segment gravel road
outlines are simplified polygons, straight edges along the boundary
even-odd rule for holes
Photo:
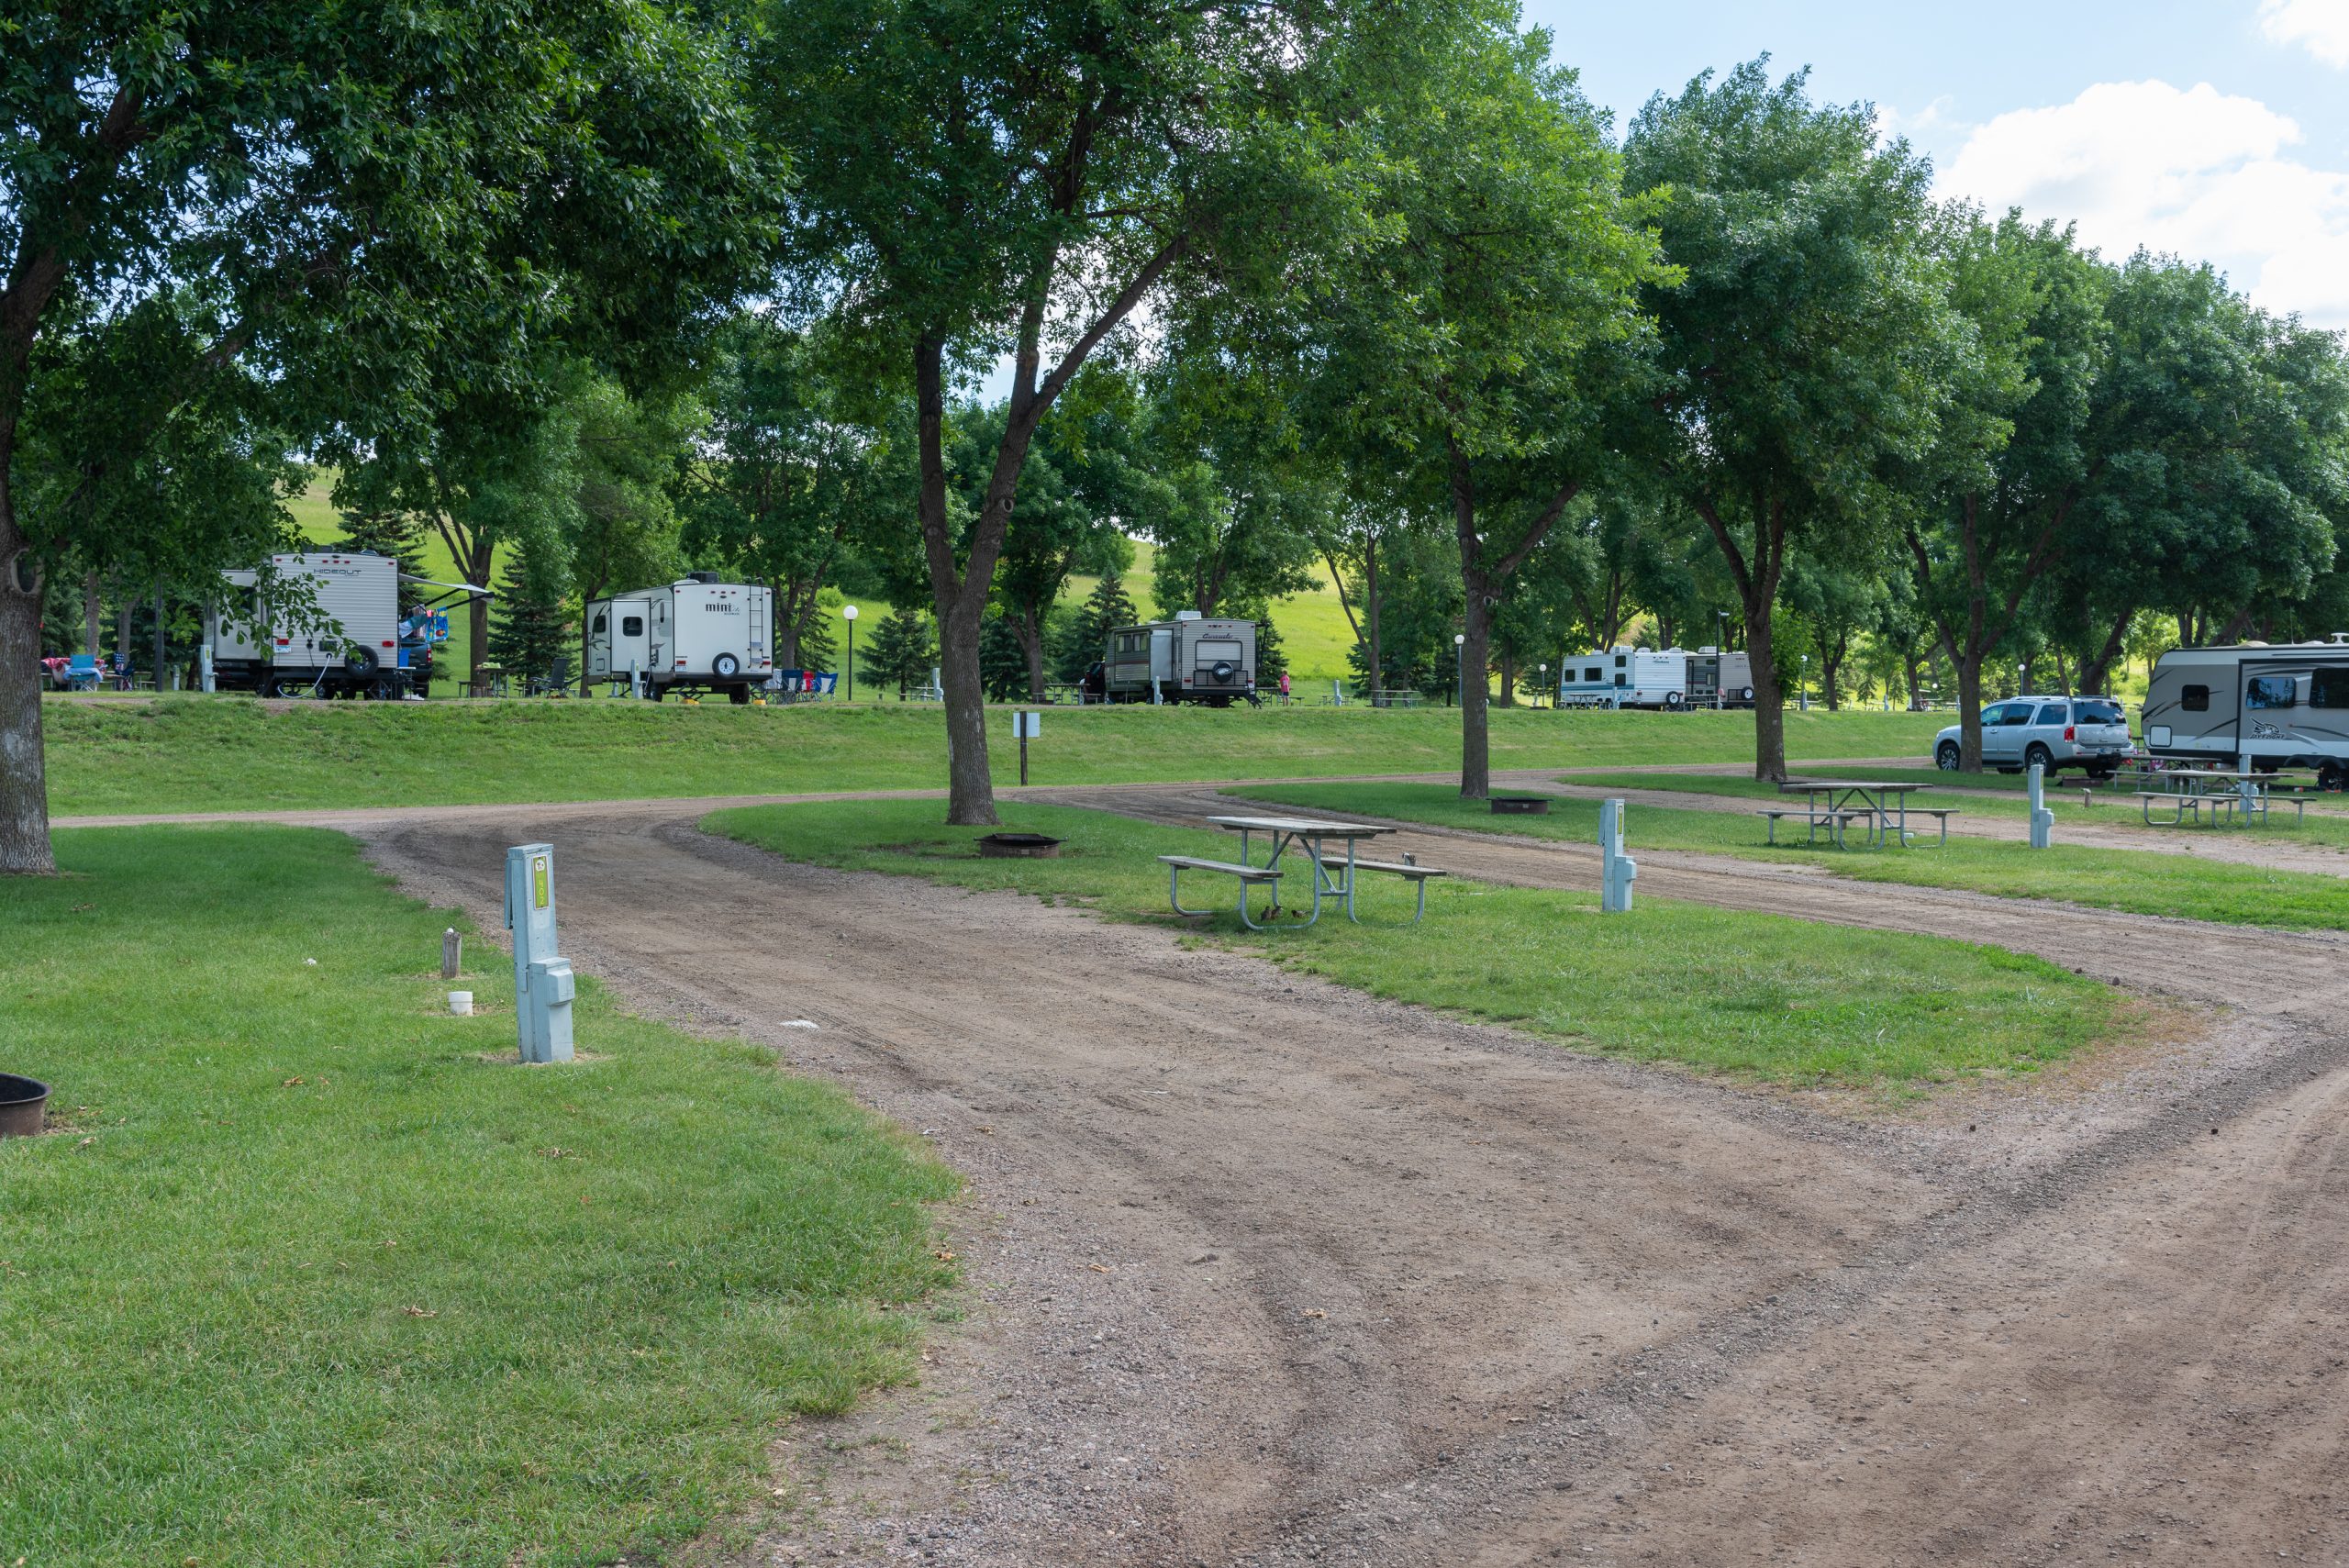
[[[761,1040],[931,1140],[971,1181],[948,1223],[968,1269],[967,1322],[937,1331],[924,1379],[839,1422],[798,1424],[775,1445],[779,1511],[736,1562],[1059,1564],[1976,1563],[2349,1562],[2349,1031],[2341,941],[1865,884],[1703,856],[1642,856],[1642,892],[2000,942],[2155,995],[2176,1034],[2041,1088],[1946,1095],[1927,1115],[1886,1118],[1580,1056],[1024,898],[798,866],[696,832],[699,803],[443,809],[338,819],[413,891],[495,925],[503,847],[543,835],[559,849],[566,949],[640,1009]],[[1421,858],[1503,881],[1588,887],[1596,862],[1562,845],[1420,833]],[[1204,790],[1052,792],[1175,821],[1215,803]]]

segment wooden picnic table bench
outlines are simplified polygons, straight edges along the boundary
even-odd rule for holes
[[[1429,880],[1451,875],[1447,870],[1420,866],[1408,860],[1399,862],[1355,860],[1349,861],[1345,857],[1324,855],[1319,862],[1329,870],[1351,873],[1372,872],[1395,875],[1411,881],[1417,891],[1417,906],[1412,925],[1418,925],[1424,917],[1426,884]]]
[[[1818,831],[1822,826],[1828,828],[1831,839],[1839,848],[1843,847],[1842,835],[1852,820],[1873,816],[1872,810],[1863,809],[1827,811],[1806,806],[1798,808],[1759,809],[1754,813],[1764,817],[1768,824],[1766,841],[1774,846],[1776,828],[1781,819],[1791,818],[1805,820],[1809,830],[1805,843],[1815,842]]]

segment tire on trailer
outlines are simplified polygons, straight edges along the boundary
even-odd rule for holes
[[[729,702],[735,706],[748,706],[751,700],[751,687],[746,684],[739,684],[726,687]]]
[[[712,662],[712,673],[718,681],[731,683],[741,673],[741,662],[737,656],[729,651],[716,656]]]

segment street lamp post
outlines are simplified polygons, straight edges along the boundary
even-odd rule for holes
[[[1455,634],[1455,695],[1457,706],[1464,707],[1464,634]]]
[[[1798,711],[1808,712],[1807,670],[1808,654],[1799,655],[1798,676]]]
[[[846,669],[846,701],[853,702],[853,661],[855,627],[859,615],[859,607],[852,602],[843,606],[842,613],[848,628],[848,649]]]
[[[1547,663],[1542,663],[1539,666],[1541,676],[1541,691],[1548,694],[1550,690],[1547,679]],[[1541,697],[1537,695],[1537,709],[1541,705]]]

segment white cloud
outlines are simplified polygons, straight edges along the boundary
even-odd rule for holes
[[[2349,0],[2262,0],[2259,12],[2262,32],[2273,42],[2303,47],[2324,62],[2336,67],[2349,67]]]
[[[2216,263],[2267,309],[2299,312],[2316,326],[2349,326],[2349,173],[2316,168],[2288,154],[2303,139],[2298,124],[2254,99],[2221,94],[2206,83],[2183,91],[2159,81],[2092,85],[2070,104],[2004,114],[1978,128],[1943,172],[1943,193],[1971,196],[1994,212],[2017,205],[2032,217],[2076,221],[2084,242],[2120,261],[2141,246]],[[2349,0],[2332,7],[2349,15]]]

